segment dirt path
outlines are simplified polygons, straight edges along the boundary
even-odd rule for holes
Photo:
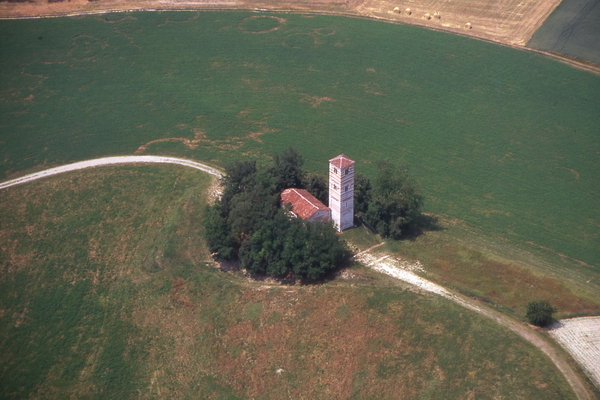
[[[215,168],[202,163],[184,159],[171,157],[146,155],[142,156],[120,156],[100,158],[73,163],[30,174],[4,182],[0,183],[0,190],[13,186],[55,175],[68,172],[101,166],[109,165],[138,163],[144,163],[173,164],[197,169],[217,177],[223,176],[223,173]]]
[[[355,259],[371,268],[417,287],[422,290],[436,294],[456,302],[464,307],[486,316],[492,319],[516,333],[537,347],[549,357],[568,382],[579,400],[592,400],[597,398],[584,382],[579,375],[569,364],[565,357],[557,352],[548,340],[531,328],[495,310],[467,297],[456,294],[437,284],[423,278],[412,271],[422,270],[420,263],[410,263],[392,258],[388,255],[381,256],[374,256],[366,251],[361,253]]]

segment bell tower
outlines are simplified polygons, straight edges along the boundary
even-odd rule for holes
[[[329,161],[329,207],[331,210],[331,215],[335,228],[340,232],[346,229],[353,227],[354,223],[354,166],[355,162],[342,154],[330,160]]]

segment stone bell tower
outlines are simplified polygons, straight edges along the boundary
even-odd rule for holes
[[[354,166],[355,162],[342,154],[330,160],[329,161],[329,207],[331,210],[331,217],[335,227],[340,232],[346,229],[353,227],[354,223]]]

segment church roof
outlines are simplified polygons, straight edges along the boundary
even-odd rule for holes
[[[327,207],[320,201],[306,190],[304,189],[288,188],[281,193],[281,200],[283,204],[291,203],[292,207],[291,211],[304,220],[306,220],[313,216],[318,210],[326,210],[330,209]]]
[[[354,164],[355,162],[343,154],[340,155],[330,160],[329,159],[329,163],[334,165],[335,166],[340,169],[345,168]]]

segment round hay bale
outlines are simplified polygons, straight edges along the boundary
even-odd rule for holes
[[[431,14],[427,13],[424,15],[424,17],[425,19],[430,20],[431,18]]]
[[[395,7],[393,10],[394,13],[399,13],[401,12],[399,7]]]
[[[407,8],[406,7],[405,12],[407,15],[411,15],[412,14],[412,10],[409,8]]]
[[[434,16],[434,18],[440,19],[441,17],[441,16],[439,12],[435,12],[433,16]]]
[[[465,24],[465,29],[472,29],[472,24],[469,22]]]

